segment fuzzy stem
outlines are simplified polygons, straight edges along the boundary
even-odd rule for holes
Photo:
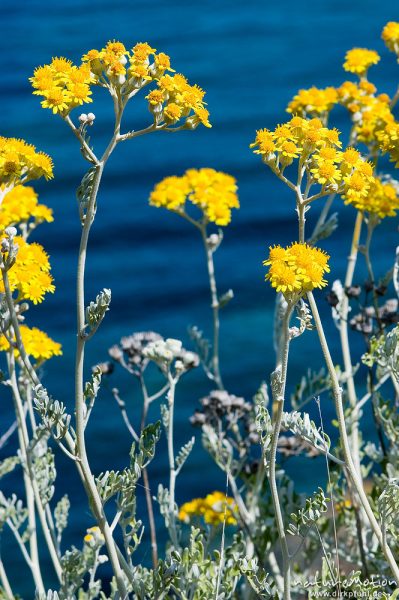
[[[127,593],[116,549],[116,545],[112,535],[88,460],[85,441],[85,420],[84,411],[85,407],[84,392],[84,375],[83,370],[84,364],[85,338],[84,334],[85,322],[85,300],[84,285],[85,267],[89,234],[94,217],[96,199],[104,167],[104,162],[100,162],[97,166],[91,195],[83,227],[78,258],[77,281],[77,340],[75,370],[75,408],[76,430],[76,451],[80,461],[81,472],[84,479],[84,484],[89,502],[103,535],[116,580],[119,593],[121,600],[125,598]]]
[[[148,473],[146,466],[143,470],[143,478],[147,508],[150,530],[152,558],[153,568],[156,569],[158,562],[158,549],[153,504]],[[140,374],[140,380],[143,397],[143,407],[140,428],[141,434],[145,428],[150,401],[146,385],[142,374]]]
[[[366,494],[364,490],[362,481],[358,474],[351,455],[351,449],[345,423],[345,417],[342,400],[342,393],[326,339],[315,300],[312,292],[308,292],[308,299],[318,334],[322,351],[324,356],[333,387],[333,394],[339,429],[341,446],[348,473],[352,481],[364,510],[381,547],[387,561],[397,582],[399,582],[399,568],[389,546],[383,538],[382,532],[377,520],[374,515]]]
[[[29,523],[35,526],[34,506],[32,506],[32,495],[35,501],[41,525],[51,558],[59,581],[61,581],[62,570],[52,536],[47,523],[46,516],[35,477],[28,448],[29,442],[29,438],[25,418],[22,401],[19,391],[15,368],[14,348],[11,346],[8,355],[8,368],[18,424],[20,448],[25,470],[24,479],[27,492],[27,501],[29,513]],[[32,556],[30,566],[35,583],[38,589],[44,593],[44,587],[40,570],[37,546]],[[36,528],[33,533],[36,537]],[[3,282],[4,280],[4,270],[3,272]]]
[[[8,600],[15,600],[15,597],[12,591],[6,572],[3,561],[0,558],[0,580],[7,599]]]
[[[292,304],[288,304],[286,310],[283,320],[282,331],[282,342],[275,372],[275,380],[272,380],[272,387],[275,412],[273,415],[273,427],[270,452],[269,465],[269,480],[273,504],[276,517],[278,531],[283,559],[284,600],[290,600],[291,596],[291,570],[290,559],[282,511],[280,503],[276,479],[276,458],[278,441],[281,427],[284,405],[284,401],[287,373],[289,346],[290,341],[289,328],[289,323],[293,308]]]
[[[174,452],[174,405],[175,399],[176,379],[168,372],[168,379],[170,386],[168,394],[168,429],[167,433],[168,445],[169,475],[169,509],[170,531],[173,544],[177,549],[178,545],[176,526],[175,503],[175,492],[176,474]]]
[[[218,389],[223,390],[224,388],[220,372],[219,355],[219,344],[220,324],[219,313],[220,307],[217,290],[213,256],[214,250],[209,243],[207,238],[206,225],[203,225],[200,229],[205,249],[207,261],[207,267],[209,279],[211,298],[211,305],[213,316],[213,344],[212,367],[213,376]]]
[[[355,411],[357,403],[357,397],[353,374],[353,369],[351,357],[348,333],[349,298],[346,291],[352,284],[355,270],[363,218],[362,213],[358,211],[355,223],[352,240],[350,253],[348,260],[341,305],[339,331],[344,365],[346,377],[346,383],[348,394],[349,403],[352,411]],[[359,419],[356,417],[352,419],[350,437],[351,446],[353,459],[358,475],[361,476],[360,458],[359,449]],[[353,416],[356,413],[352,412]]]

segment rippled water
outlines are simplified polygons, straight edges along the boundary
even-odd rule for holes
[[[74,302],[76,258],[80,229],[74,192],[86,168],[74,139],[60,120],[40,108],[39,100],[31,94],[28,78],[35,67],[60,54],[78,61],[83,52],[115,38],[130,46],[142,40],[171,55],[174,67],[206,90],[213,128],[171,135],[158,134],[141,138],[118,148],[109,163],[99,197],[99,210],[91,236],[87,275],[87,298],[93,298],[103,286],[112,288],[112,308],[87,353],[87,367],[107,358],[107,348],[129,332],[150,328],[188,343],[186,326],[195,324],[210,334],[210,315],[206,271],[200,240],[190,226],[175,216],[148,206],[147,199],[152,186],[165,175],[182,173],[186,168],[208,166],[231,173],[238,179],[241,205],[215,258],[220,291],[233,287],[236,296],[223,314],[221,359],[224,381],[231,392],[251,398],[262,379],[267,379],[273,366],[271,326],[274,296],[263,280],[262,260],[269,243],[288,243],[296,236],[296,217],[288,190],[274,178],[248,148],[256,128],[271,127],[285,118],[284,108],[298,88],[341,83],[346,78],[341,68],[346,49],[355,46],[375,47],[381,54],[383,65],[375,69],[375,80],[383,92],[393,93],[399,76],[398,65],[379,39],[384,22],[398,18],[397,2],[369,0],[270,3],[252,0],[241,3],[226,0],[197,2],[157,1],[112,2],[79,0],[49,2],[29,0],[23,3],[2,1],[0,46],[1,134],[23,137],[54,157],[55,180],[37,185],[42,201],[54,208],[55,224],[42,226],[35,236],[50,252],[58,291],[41,306],[30,311],[28,322],[42,327],[63,344],[64,356],[46,365],[45,382],[52,394],[73,408]],[[93,470],[125,466],[130,442],[107,388],[102,391],[87,433]],[[212,466],[199,440],[182,476],[177,495],[178,503],[223,486],[223,475]],[[58,456],[59,478],[57,497],[73,485],[71,523],[65,542],[78,544],[92,521],[73,465]],[[177,394],[177,447],[193,434],[187,419],[209,387],[200,371],[188,375]],[[342,275],[354,211],[340,207],[341,229],[324,245],[334,258],[331,279]],[[309,334],[294,345],[290,371],[291,389],[309,364],[319,367],[322,362],[315,335]],[[91,136],[96,148],[104,147],[112,131],[111,102],[100,91],[92,108],[98,117]],[[309,489],[324,480],[324,462],[294,459],[295,478],[299,490]],[[381,273],[389,269],[397,239],[397,223],[391,220],[374,249]],[[139,394],[135,384],[122,375],[112,379],[130,405],[133,420],[139,416]],[[125,127],[129,129],[148,124],[149,116],[138,98],[127,111]],[[160,441],[160,456],[151,468],[153,487],[166,476],[165,440]],[[4,558],[13,551],[14,580],[22,564],[17,550],[5,536],[1,546]],[[327,332],[338,361],[337,336],[329,318],[329,310],[320,293],[322,308],[328,322]],[[1,431],[12,421],[11,403],[3,391]],[[10,476],[3,484],[7,494],[19,483]],[[328,398],[323,407],[325,422],[333,415]],[[337,111],[335,124],[345,129],[343,112]],[[18,586],[22,593],[30,583],[28,578]],[[317,207],[309,217],[310,226],[317,216]],[[140,493],[139,513],[145,511]],[[165,535],[159,519],[159,537]]]

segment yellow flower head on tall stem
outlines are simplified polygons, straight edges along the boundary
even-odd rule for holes
[[[324,89],[320,89],[316,87],[312,87],[308,89],[300,89],[289,104],[287,108],[287,112],[303,117],[310,116],[326,116],[338,101],[338,95],[337,90],[331,86]]]
[[[298,299],[307,292],[311,291],[316,288],[321,288],[328,284],[324,278],[324,274],[329,272],[328,260],[329,256],[323,251],[304,243],[294,243],[290,246],[285,248],[278,246],[270,247],[269,257],[263,263],[269,269],[265,277],[276,291],[282,293],[288,299]]]
[[[237,192],[237,186],[235,178],[225,173],[209,168],[202,169],[190,169],[181,177],[167,177],[156,185],[150,196],[150,204],[157,207],[163,207],[182,214],[186,214],[186,210],[190,204],[198,208],[202,213],[202,221],[215,223],[220,226],[225,226],[229,224],[231,219],[231,209],[240,207]]]
[[[350,195],[344,196],[345,204],[351,204],[359,211],[378,216],[381,219],[388,217],[395,217],[399,208],[399,200],[397,188],[393,184],[388,181],[383,181],[380,177],[376,177],[365,195],[358,195],[352,196]]]
[[[373,65],[377,64],[380,60],[380,56],[376,51],[363,48],[353,48],[346,53],[344,65],[343,64],[344,70],[358,75],[363,78],[367,73],[368,69]]]
[[[75,108],[92,102],[92,88],[97,85],[108,89],[114,98],[119,97],[124,104],[140,90],[149,85],[154,86],[146,98],[156,126],[175,129],[176,125],[192,129],[200,124],[210,128],[209,114],[204,101],[205,92],[198,85],[191,85],[185,76],[175,73],[168,55],[163,52],[157,53],[156,49],[146,42],[139,42],[129,51],[122,42],[111,40],[100,50],[92,49],[84,54],[80,65],[75,65],[68,59],[61,57],[54,58],[49,64],[36,68],[30,80],[34,89],[33,94],[43,97],[41,105],[64,118]]]

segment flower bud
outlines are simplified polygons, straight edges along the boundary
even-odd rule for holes
[[[5,229],[5,234],[10,238],[14,238],[17,234],[17,230],[15,227],[11,226],[10,226]]]

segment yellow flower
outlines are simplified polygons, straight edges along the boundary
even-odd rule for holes
[[[164,112],[165,121],[169,123],[176,123],[180,118],[182,113],[182,109],[177,104],[173,103],[170,103],[165,107]]]
[[[310,170],[315,180],[322,185],[334,184],[339,182],[342,177],[341,172],[333,162],[329,160],[320,160],[315,167]]]
[[[125,101],[136,91],[147,85],[155,84],[157,89],[151,91],[146,97],[149,103],[149,108],[157,125],[161,125],[164,118],[164,125],[174,125],[183,118],[187,127],[193,129],[200,124],[210,128],[209,113],[204,102],[205,93],[198,85],[190,85],[182,74],[166,75],[166,71],[175,73],[170,64],[170,57],[162,52],[156,53],[156,49],[145,42],[138,43],[129,52],[121,41],[109,41],[101,50],[92,49],[82,56],[82,65],[75,65],[65,57],[54,58],[50,64],[37,68],[30,80],[34,89],[33,94],[43,97],[41,105],[64,118],[75,108],[83,104],[92,102],[92,85],[100,85],[109,89],[113,96],[118,91]],[[15,170],[19,165],[11,160],[8,164]],[[167,106],[163,112],[159,108],[164,102]]]
[[[35,147],[22,140],[11,138],[0,137],[0,186],[4,184],[9,187],[15,186],[33,179],[39,178],[43,176],[47,179],[53,178],[53,165],[50,157],[41,152],[37,152]]]
[[[70,106],[72,103],[72,97],[69,91],[56,86],[46,89],[43,94],[45,99],[41,103],[42,108],[48,108],[52,110],[53,114],[66,114],[70,111]]]
[[[0,229],[4,229],[11,225],[17,225],[28,222],[32,218],[37,222],[45,221],[49,222],[53,221],[52,210],[45,206],[38,203],[38,198],[33,188],[28,186],[17,185],[5,195],[0,206]]]
[[[382,38],[389,50],[393,51],[397,54],[399,54],[399,23],[391,21],[386,24],[383,30],[382,34]]]
[[[273,138],[273,136],[269,129],[261,129],[256,132],[256,137],[254,142],[250,144],[250,148],[256,148],[254,151],[255,154],[259,154],[267,160],[273,157],[273,154],[276,148]]]
[[[74,105],[81,105],[84,103],[89,103],[93,101],[91,97],[92,92],[87,84],[83,83],[69,83],[68,86],[69,97]]]
[[[204,498],[196,498],[183,504],[179,509],[178,518],[188,524],[193,517],[202,517],[206,523],[215,526],[222,524],[225,521],[227,525],[235,525],[237,522],[237,518],[238,511],[233,498],[225,496],[222,492],[215,491]]]
[[[364,76],[367,72],[370,66],[374,65],[378,63],[380,59],[378,53],[372,50],[361,48],[355,48],[346,52],[345,62],[343,66],[346,71],[357,74],[360,76]]]
[[[350,199],[353,201],[358,198],[367,195],[370,188],[369,180],[364,177],[358,172],[355,172],[350,175],[344,177],[345,188],[344,195],[345,197]]]
[[[58,356],[62,355],[61,345],[57,342],[53,341],[46,333],[36,328],[30,328],[25,325],[20,325],[20,331],[23,345],[28,355],[34,357],[39,363],[49,359],[54,356]],[[4,335],[0,335],[0,351],[8,351],[10,346],[8,341]],[[15,355],[18,355],[17,350]]]
[[[262,263],[270,268],[265,277],[278,292],[282,292],[287,297],[299,297],[305,293],[314,289],[323,287],[328,283],[323,279],[324,273],[329,272],[328,260],[329,256],[323,251],[317,248],[312,247],[305,243],[294,243],[285,249],[280,246],[270,247],[269,257]]]
[[[287,110],[287,112],[302,116],[313,115],[323,115],[331,110],[338,100],[338,95],[337,90],[333,87],[329,87],[322,89],[313,87],[309,89],[301,89],[289,104]]]
[[[231,210],[239,207],[236,182],[235,178],[222,172],[207,168],[197,170],[190,169],[181,177],[172,176],[166,178],[156,185],[150,196],[150,204],[157,207],[164,207],[170,210],[179,211],[184,211],[187,201],[201,209],[205,221],[209,221],[221,226],[226,226],[231,221]]]
[[[380,218],[384,218],[389,216],[394,217],[399,209],[399,199],[396,188],[390,183],[384,181],[377,177],[371,184],[369,189],[366,195],[350,195],[344,196],[345,204],[351,204],[360,211],[377,215]]]
[[[150,196],[150,205],[158,207],[163,207],[169,210],[178,210],[184,207],[188,195],[190,190],[187,180],[183,177],[171,176],[164,179],[156,185]]]
[[[21,237],[15,236],[15,242],[18,246],[18,251],[15,263],[9,270],[8,274],[11,290],[18,293],[16,301],[30,300],[35,304],[42,302],[46,293],[53,293],[55,289],[52,278],[50,274],[50,265],[49,258],[41,245],[36,243],[29,244]],[[0,293],[4,293],[4,288],[2,283],[0,283]]]

